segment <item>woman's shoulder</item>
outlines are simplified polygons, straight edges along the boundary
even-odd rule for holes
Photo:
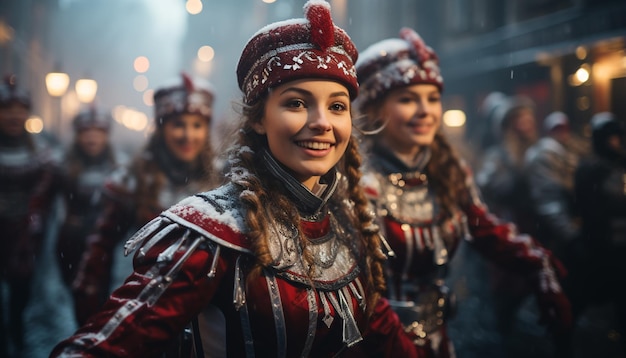
[[[249,251],[249,243],[246,237],[245,211],[239,199],[241,189],[233,183],[227,183],[217,188],[190,196],[182,200],[161,213],[161,217],[179,225],[190,229],[221,245],[240,251]]]

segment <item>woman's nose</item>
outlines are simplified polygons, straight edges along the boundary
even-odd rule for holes
[[[322,109],[314,109],[309,112],[309,128],[320,131],[328,131],[332,129],[332,126],[328,118],[326,111]]]

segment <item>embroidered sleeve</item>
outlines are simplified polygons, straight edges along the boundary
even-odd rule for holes
[[[197,313],[211,301],[226,270],[226,266],[230,261],[224,257],[232,255],[233,251],[220,255],[219,245],[207,240],[197,232],[166,219],[159,217],[140,230],[127,245],[127,250],[138,248],[133,261],[134,271],[126,280],[124,284],[113,292],[101,311],[95,315],[71,337],[60,343],[54,350],[51,357],[72,357],[129,356],[127,357],[154,356],[163,351],[171,341]]]

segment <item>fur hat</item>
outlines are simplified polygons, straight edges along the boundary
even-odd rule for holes
[[[89,109],[90,110],[83,111],[76,115],[72,123],[74,130],[78,132],[79,131],[84,129],[93,128],[98,128],[107,131],[110,129],[112,118],[110,114],[97,111],[94,106]]]
[[[29,94],[21,90],[17,86],[17,79],[15,75],[9,75],[5,77],[4,82],[0,86],[0,106],[7,106],[12,103],[17,103],[21,104],[30,109],[31,105],[31,102]]]
[[[356,48],[348,35],[340,28],[334,25],[331,16],[329,2],[318,0],[309,0],[304,6],[305,19],[292,19],[270,24],[257,31],[247,43],[242,52],[236,71],[239,88],[243,91],[245,104],[253,104],[271,88],[293,80],[305,78],[323,78],[336,81],[346,86],[352,99],[357,98],[358,86],[354,64],[359,56]]]
[[[154,95],[155,116],[158,124],[163,124],[164,120],[168,117],[174,114],[191,113],[199,114],[205,117],[210,121],[212,117],[212,107],[214,99],[214,90],[212,85],[208,82],[197,79],[192,80],[186,73],[181,74],[182,81],[178,80],[157,90]]]
[[[356,65],[361,91],[357,106],[379,98],[389,91],[395,88],[409,85],[426,83],[436,85],[441,91],[443,87],[443,79],[440,72],[438,57],[433,49],[429,47],[415,31],[409,28],[401,28],[399,38],[386,39],[371,45],[360,54],[360,58]]]

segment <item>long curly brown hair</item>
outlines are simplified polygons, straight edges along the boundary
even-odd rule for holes
[[[428,181],[436,194],[436,200],[441,209],[441,214],[447,218],[452,217],[460,208],[465,207],[470,204],[470,196],[468,192],[466,184],[467,176],[466,172],[463,168],[460,158],[454,149],[450,144],[440,128],[439,128],[430,146],[431,154],[431,158],[425,168],[425,173],[428,177]],[[377,125],[381,125],[380,116],[379,112],[387,96],[383,96],[372,102],[365,104],[362,111],[363,115],[362,121],[365,123],[373,123],[378,122]],[[365,152],[370,150],[371,146],[381,133],[370,135],[364,135],[363,147]]]
[[[295,205],[278,186],[275,180],[271,180],[261,158],[262,149],[267,147],[266,137],[258,134],[253,130],[253,124],[260,122],[265,110],[265,103],[263,99],[250,106],[242,105],[242,117],[243,123],[238,131],[238,137],[229,159],[230,172],[229,176],[234,183],[244,188],[240,196],[247,209],[246,216],[248,235],[251,240],[256,259],[251,275],[260,275],[263,269],[271,266],[274,262],[269,249],[269,236],[271,223],[277,221],[295,227],[300,227],[300,216]],[[379,232],[373,225],[373,214],[368,208],[368,202],[359,183],[361,179],[361,159],[356,138],[351,136],[346,152],[337,167],[347,180],[347,185],[340,185],[330,204],[334,208],[343,208],[347,217],[351,220],[360,242],[354,244],[356,257],[362,270],[366,276],[367,305],[369,314],[385,288],[383,272],[383,262],[386,258],[380,248]],[[300,242],[305,253],[308,240],[301,235]],[[305,254],[304,260],[311,267],[313,262],[312,258]],[[344,204],[347,199],[352,205]]]

